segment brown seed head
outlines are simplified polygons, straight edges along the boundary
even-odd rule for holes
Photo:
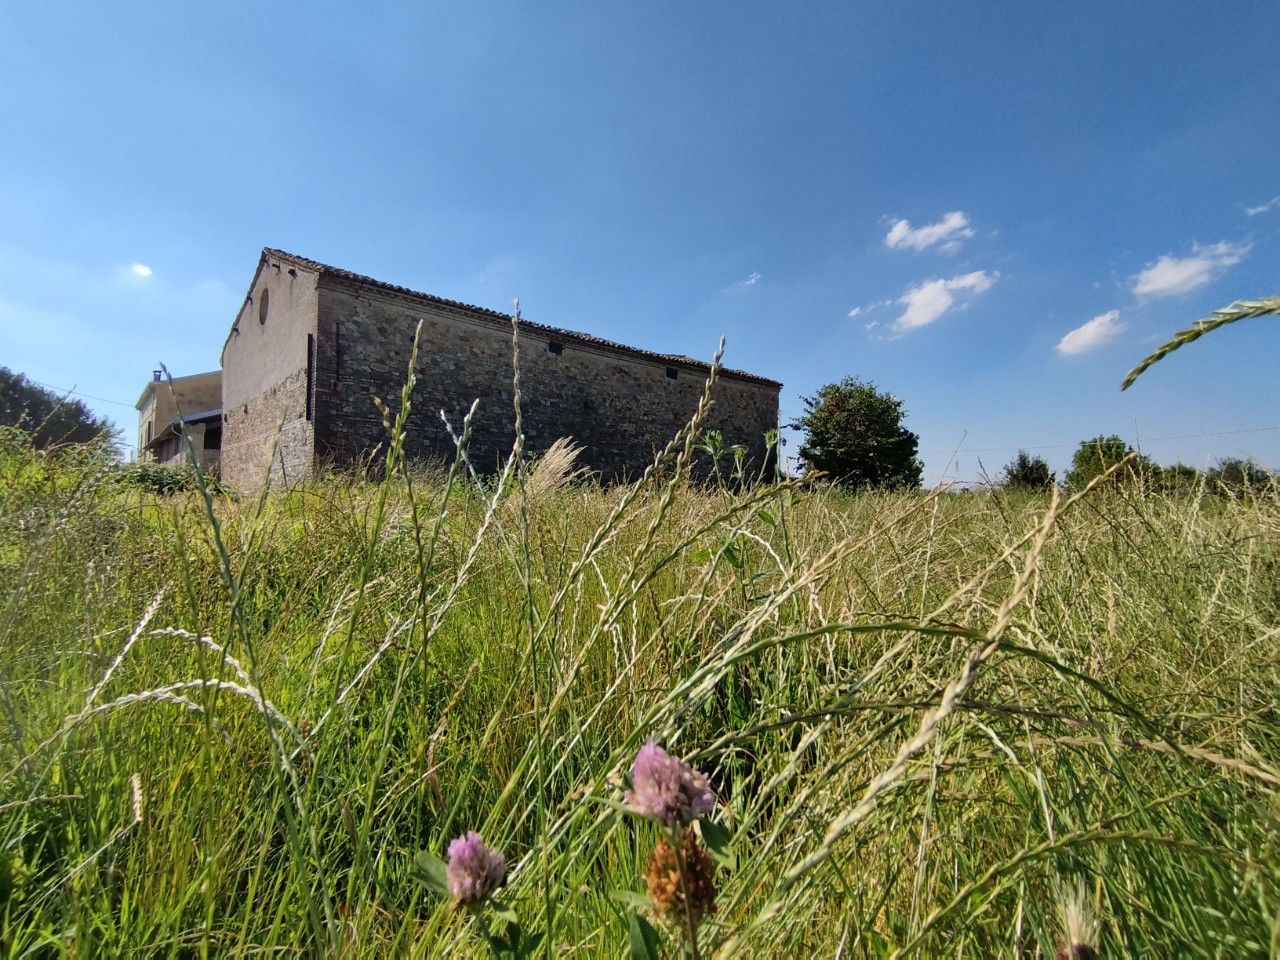
[[[666,839],[659,840],[651,856],[646,878],[648,893],[658,919],[694,934],[703,918],[715,912],[715,867],[710,854],[700,843],[691,829],[685,829],[678,856]]]

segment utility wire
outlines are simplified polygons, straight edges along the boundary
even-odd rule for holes
[[[127,407],[134,408],[135,404],[112,400],[82,393],[73,389],[66,389],[38,381],[36,381],[28,377],[28,382],[41,386],[60,394],[64,396],[74,396]]]

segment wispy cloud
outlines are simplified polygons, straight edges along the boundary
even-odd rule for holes
[[[937,279],[909,289],[897,302],[905,306],[904,313],[894,322],[894,330],[900,333],[933,323],[955,306],[958,296],[980,294],[989,289],[999,277],[997,272],[977,271],[947,279]]]
[[[1092,319],[1066,334],[1055,347],[1056,351],[1065,355],[1076,355],[1094,350],[1110,342],[1126,329],[1127,324],[1119,320],[1120,315],[1118,310],[1111,310]]]
[[[909,248],[921,251],[936,243],[942,243],[942,251],[950,253],[959,248],[960,240],[973,236],[974,232],[966,215],[960,211],[953,211],[944,215],[940,221],[917,228],[912,228],[908,220],[902,219],[892,221],[884,242],[889,249]]]
[[[738,282],[734,285],[737,288],[747,288],[757,285],[762,278],[763,280],[763,275],[758,272],[753,272],[746,279]]]
[[[1251,245],[1246,243],[1236,244],[1226,241],[1206,246],[1194,245],[1191,255],[1186,257],[1163,255],[1133,278],[1133,292],[1139,296],[1156,297],[1180,295],[1197,289],[1220,277],[1227,269],[1243,260],[1251,250]]]
[[[1280,196],[1276,196],[1270,200],[1258,206],[1245,208],[1246,215],[1251,217],[1269,212],[1274,209],[1280,208]]]
[[[131,273],[135,276],[141,278],[148,278],[153,275],[153,271],[148,265],[140,263],[134,263],[129,268]]]

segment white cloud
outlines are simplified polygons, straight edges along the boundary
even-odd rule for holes
[[[994,272],[976,271],[948,279],[933,280],[909,289],[897,302],[907,307],[894,324],[894,329],[899,332],[915,329],[934,322],[955,305],[957,295],[962,293],[979,294],[989,289],[1000,275]]]
[[[1207,246],[1194,245],[1191,256],[1181,258],[1170,255],[1163,255],[1133,278],[1133,291],[1139,296],[1161,297],[1184,294],[1203,286],[1216,279],[1230,267],[1240,262],[1251,250],[1251,244],[1232,244],[1226,240]]]
[[[848,311],[846,315],[849,319],[867,315],[884,308],[893,306],[900,301],[892,299],[883,300],[855,306]]]
[[[759,281],[763,278],[762,274],[753,271],[750,276],[744,280],[738,282],[735,286],[741,288],[749,287],[757,285]]]
[[[1119,320],[1119,310],[1111,310],[1092,319],[1066,334],[1054,348],[1063,355],[1076,355],[1096,349],[1108,343],[1126,329],[1127,324]]]
[[[908,247],[918,251],[940,242],[944,243],[943,251],[950,253],[959,248],[960,239],[973,236],[974,232],[966,215],[960,211],[948,212],[939,222],[913,229],[906,219],[892,221],[884,242],[886,246],[892,249]]]
[[[140,278],[147,278],[153,276],[153,270],[147,265],[140,263],[133,263],[130,268],[131,273]]]
[[[1280,207],[1280,196],[1276,196],[1270,200],[1258,206],[1254,207],[1245,208],[1245,212],[1247,216],[1254,216],[1265,213]]]

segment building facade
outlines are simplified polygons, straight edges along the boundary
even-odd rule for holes
[[[412,291],[276,250],[266,248],[222,353],[222,480],[234,488],[254,488],[267,480],[291,482],[311,476],[319,469],[353,463],[384,451],[388,436],[375,397],[395,410],[408,372],[415,331],[422,324],[406,449],[410,457],[452,459],[455,450],[440,411],[458,431],[473,401],[479,400],[468,450],[477,469],[496,468],[510,452],[514,436],[512,324],[510,316]],[[710,366],[690,358],[662,355],[523,320],[519,324],[521,408],[526,449],[535,453],[568,436],[585,447],[578,463],[607,480],[636,478],[693,413],[703,392]],[[706,428],[720,432],[726,444],[743,444],[752,469],[760,469],[771,454],[764,437],[778,426],[779,382],[741,372],[721,369],[712,395],[714,403]]]
[[[177,378],[166,379],[158,369],[147,384],[135,406],[139,414],[137,450],[139,460],[171,464],[188,462],[188,456],[183,439],[184,427],[200,460],[201,469],[217,477],[219,472],[222,433],[221,372],[215,371]]]

